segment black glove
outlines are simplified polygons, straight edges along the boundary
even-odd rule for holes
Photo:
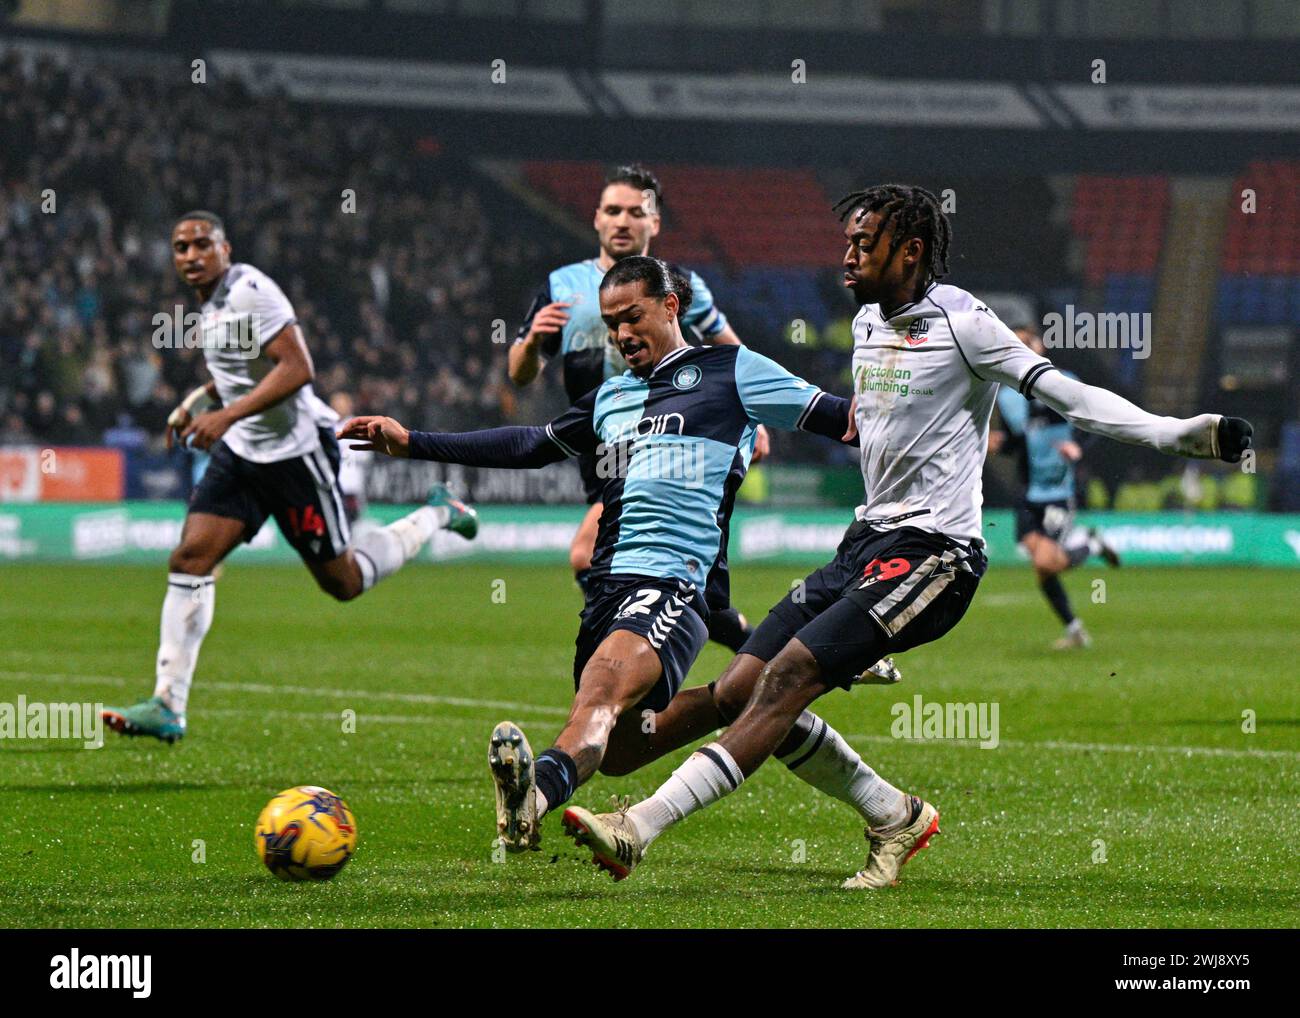
[[[1234,417],[1220,417],[1217,428],[1217,439],[1220,460],[1234,464],[1240,461],[1245,450],[1251,447],[1253,427],[1249,421]]]

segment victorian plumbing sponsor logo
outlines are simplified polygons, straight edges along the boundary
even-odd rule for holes
[[[858,364],[854,370],[855,391],[860,395],[872,392],[889,393],[907,397],[913,394],[911,383],[912,373],[909,369],[872,364]],[[917,389],[917,394],[931,395],[933,390],[927,389],[923,392]]]
[[[52,989],[90,989],[131,990],[134,998],[144,999],[151,995],[152,955],[110,955],[82,954],[76,947],[68,953],[51,957],[50,985]]]

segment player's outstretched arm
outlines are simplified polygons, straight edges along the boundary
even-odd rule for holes
[[[1045,370],[1029,384],[1034,395],[1077,427],[1118,441],[1146,446],[1167,453],[1196,458],[1213,458],[1232,463],[1239,462],[1251,444],[1253,428],[1247,420],[1208,413],[1185,419],[1150,414],[1124,398],[1104,388],[1087,385],[1056,370]]]
[[[364,443],[350,448],[379,452],[387,455],[482,467],[535,468],[563,460],[567,454],[549,435],[546,427],[507,427],[462,433],[436,433],[409,431],[393,418],[377,416],[351,418],[338,430],[337,437],[342,440],[359,439]]]
[[[1141,445],[1171,454],[1238,462],[1251,443],[1252,427],[1246,420],[1205,413],[1189,419],[1154,416],[1109,390],[1085,384],[1056,369],[1051,361],[1029,350],[986,306],[952,316],[953,339],[963,359],[976,377],[1001,383],[1027,398],[1036,397],[1079,429],[1126,443]]]
[[[849,442],[857,436],[852,424],[851,404],[849,399],[832,395],[796,376],[774,361],[742,346],[736,357],[735,379],[738,394],[751,419],[758,423],[787,430],[800,430],[822,435],[837,441]]]

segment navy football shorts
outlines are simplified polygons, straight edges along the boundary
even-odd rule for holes
[[[188,512],[205,513],[239,520],[245,523],[244,541],[251,541],[269,516],[274,517],[282,534],[305,562],[325,563],[343,554],[351,536],[337,477],[340,459],[338,442],[330,428],[319,428],[321,447],[306,455],[269,463],[254,463],[235,454],[222,440],[211,446],[208,467],[191,494]]]
[[[681,687],[692,665],[708,639],[707,626],[700,613],[700,599],[693,586],[673,579],[605,575],[591,582],[577,638],[574,671],[575,690],[579,686],[583,669],[598,647],[613,631],[626,630],[644,637],[657,652],[663,669],[659,680],[635,709],[659,711],[664,710]]]
[[[881,530],[859,520],[849,527],[833,559],[800,582],[769,614],[739,651],[770,662],[793,637],[810,649],[827,683],[848,689],[853,679],[882,658],[937,639],[956,625],[968,608],[987,563],[981,540],[965,546],[940,534],[911,527]]]
[[[1026,499],[1021,502],[1017,509],[1015,535],[1018,542],[1031,533],[1040,533],[1052,540],[1059,542],[1073,528],[1075,515],[1075,506],[1072,500],[1064,500],[1045,502],[1030,501]]]

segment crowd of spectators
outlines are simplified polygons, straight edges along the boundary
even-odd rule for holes
[[[348,390],[359,412],[388,412],[422,428],[455,429],[490,426],[555,407],[560,389],[553,376],[521,395],[505,378],[506,345],[540,279],[574,241],[526,229],[495,235],[490,185],[427,135],[373,114],[290,105],[285,99],[250,96],[235,83],[191,83],[187,65],[175,74],[61,66],[9,53],[0,64],[0,443],[100,444],[106,434],[141,429],[160,442],[166,416],[184,393],[207,378],[200,351],[157,348],[153,316],[197,309],[172,267],[169,233],[178,213],[200,207],[224,217],[235,260],[251,262],[276,279],[292,301],[314,358],[320,395]]]
[[[157,347],[155,315],[196,310],[193,295],[174,272],[169,241],[176,216],[189,209],[209,209],[224,217],[236,260],[255,264],[280,284],[294,305],[316,365],[316,389],[325,399],[345,390],[356,412],[384,412],[420,429],[460,430],[545,420],[565,405],[558,370],[547,370],[534,385],[519,391],[506,378],[507,345],[548,270],[591,253],[595,244],[534,218],[524,204],[440,144],[418,121],[347,108],[326,108],[249,94],[235,82],[193,83],[184,62],[126,68],[29,58],[12,51],[0,57],[0,444],[101,444],[161,448],[166,417],[185,393],[208,378],[200,351]],[[701,265],[721,307],[745,342],[832,391],[847,390],[848,306],[831,269],[817,298],[844,318],[800,346],[786,334],[790,322],[751,294],[754,273]],[[777,460],[848,464],[844,451],[811,436],[775,435]]]

